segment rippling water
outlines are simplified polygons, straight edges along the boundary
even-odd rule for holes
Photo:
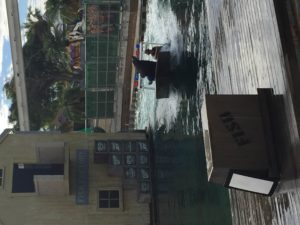
[[[207,37],[208,38],[206,17],[203,1],[168,1],[150,0],[147,18],[147,28],[145,36],[145,42],[166,44],[164,43],[170,43],[171,53],[176,56],[179,62],[183,52],[186,52],[196,59],[198,69],[197,74],[191,74],[189,70],[182,74],[183,81],[188,80],[195,83],[196,88],[191,95],[187,97],[185,91],[190,88],[185,86],[185,90],[173,89],[171,93],[170,98],[166,99],[155,100],[155,84],[148,86],[145,81],[145,88],[140,91],[140,104],[136,124],[139,129],[149,125],[149,122],[152,127],[159,127],[164,124],[168,130],[173,128],[180,110],[182,109],[182,104],[185,105],[184,109],[186,111],[181,132],[193,134],[199,132],[200,117],[199,110],[202,100],[201,100],[203,92],[214,92],[215,88],[210,69],[210,50]],[[193,117],[189,116],[193,113]]]
[[[183,83],[189,80],[183,88],[174,88],[169,99],[155,100],[155,84],[149,86],[145,81],[144,88],[139,91],[139,104],[136,122],[136,127],[141,129],[150,126],[155,130],[159,130],[156,135],[155,143],[156,147],[156,164],[158,217],[162,225],[177,224],[230,224],[232,215],[232,224],[271,224],[278,225],[289,224],[293,225],[300,224],[300,196],[298,187],[276,194],[273,198],[268,198],[238,191],[230,191],[229,196],[226,190],[213,185],[207,184],[206,180],[203,146],[201,136],[201,123],[200,110],[204,93],[222,93],[257,94],[256,87],[273,87],[275,94],[283,94],[284,101],[278,108],[278,115],[286,115],[288,128],[283,127],[280,136],[292,136],[296,132],[289,104],[291,97],[287,92],[287,82],[285,78],[284,62],[273,4],[271,0],[224,0],[206,1],[206,6],[202,0],[149,0],[145,41],[164,44],[169,42],[173,56],[177,56],[178,63],[182,63],[183,52],[190,54],[196,61],[197,70],[196,74],[188,68],[182,73]],[[228,210],[227,198],[230,198],[231,216]],[[196,198],[196,203],[190,200]]]

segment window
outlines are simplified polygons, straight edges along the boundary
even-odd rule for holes
[[[34,179],[34,175],[63,175],[64,173],[64,164],[29,164],[15,163],[13,169],[13,176],[12,193],[30,193],[35,192]]]
[[[108,149],[108,145],[107,141],[95,141],[94,158],[94,162],[95,164],[99,164],[108,163],[109,162]]]
[[[100,191],[99,192],[99,208],[119,208],[120,206],[120,202],[119,204],[120,197],[119,190],[102,190]]]
[[[0,187],[4,186],[3,185],[4,172],[3,169],[0,169]]]

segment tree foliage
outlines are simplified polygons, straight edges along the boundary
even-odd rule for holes
[[[64,89],[76,87],[77,92],[79,83],[83,78],[83,74],[73,72],[69,64],[70,60],[66,50],[65,33],[52,23],[48,18],[43,16],[38,10],[32,11],[30,8],[27,18],[27,23],[25,24],[26,32],[26,41],[23,47],[24,63],[26,77],[26,81],[30,126],[32,130],[38,130],[44,128],[51,128],[51,123],[59,108],[64,107]],[[4,84],[4,90],[7,96],[12,102],[10,109],[9,121],[16,124],[14,128],[18,128],[18,123],[17,106],[14,79]],[[79,96],[79,92],[76,94]]]
[[[53,21],[58,19],[62,19],[64,23],[68,23],[73,22],[77,15],[77,10],[79,7],[78,2],[80,1],[68,0],[47,0],[46,5],[46,15],[49,19]]]

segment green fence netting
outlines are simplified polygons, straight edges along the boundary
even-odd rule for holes
[[[86,49],[85,64],[85,70],[86,106],[86,118],[112,118],[114,114],[113,112],[115,101],[114,101],[116,82],[119,72],[120,50],[121,17],[122,10],[120,1],[98,0],[84,0],[85,8],[86,34],[85,43]]]

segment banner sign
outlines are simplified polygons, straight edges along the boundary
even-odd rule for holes
[[[76,155],[77,162],[76,163],[76,204],[88,205],[89,201],[89,197],[88,199],[89,193],[89,178],[88,180],[89,174],[88,175],[89,165],[89,151],[87,150],[77,150]]]
[[[139,79],[139,74],[137,72],[134,77],[134,80],[138,81]]]

